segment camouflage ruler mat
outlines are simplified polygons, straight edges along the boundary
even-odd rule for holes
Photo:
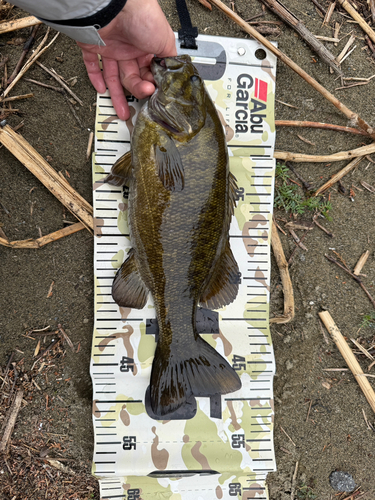
[[[197,398],[197,411],[190,419],[157,421],[149,416],[146,395],[158,331],[151,297],[143,310],[118,307],[111,297],[112,280],[130,248],[127,220],[127,191],[101,182],[115,160],[130,148],[130,135],[142,103],[130,95],[131,119],[125,123],[118,120],[108,95],[98,95],[97,106],[95,151],[93,162],[95,233],[95,316],[91,368],[94,395],[93,414],[95,441],[93,473],[100,479],[101,500],[120,499],[130,500],[143,499],[195,500],[268,498],[265,482],[267,472],[275,470],[273,443],[273,397],[272,386],[275,367],[268,322],[270,269],[270,227],[272,215],[274,167],[273,151],[275,138],[274,109],[276,58],[254,41],[221,37],[199,36],[197,51],[177,50],[191,55],[217,108],[226,131],[230,157],[230,168],[238,182],[237,205],[230,229],[230,244],[240,269],[238,297],[231,305],[216,311],[199,309],[197,326],[200,334],[225,357],[241,377],[242,387],[238,392],[215,398]]]

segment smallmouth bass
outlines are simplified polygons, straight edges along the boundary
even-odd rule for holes
[[[131,140],[132,150],[116,161],[105,181],[112,184],[129,186],[129,209],[128,216],[132,248],[115,278],[112,289],[113,298],[121,306],[141,309],[145,306],[149,291],[153,297],[159,328],[159,337],[152,366],[150,382],[150,400],[153,413],[159,418],[166,417],[185,405],[192,396],[209,397],[236,391],[242,386],[238,375],[224,358],[197,334],[195,323],[198,304],[210,309],[219,308],[231,303],[237,297],[239,270],[229,245],[229,226],[234,211],[236,182],[229,170],[227,148],[223,129],[215,108],[196,69],[187,54],[174,57],[154,58],[150,66],[157,86],[155,92],[139,113]]]

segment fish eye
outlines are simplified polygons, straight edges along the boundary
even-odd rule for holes
[[[190,79],[192,81],[190,82],[195,82],[199,80],[199,77],[196,75],[192,75]]]

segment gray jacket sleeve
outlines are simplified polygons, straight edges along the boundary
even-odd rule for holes
[[[105,45],[98,32],[98,30],[111,22],[124,7],[126,0],[12,0],[14,4],[40,19],[46,24],[59,31],[80,42],[98,45]]]

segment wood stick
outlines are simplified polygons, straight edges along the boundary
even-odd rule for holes
[[[375,394],[367,378],[363,376],[363,372],[355,356],[342,335],[328,311],[319,312],[319,316],[330,334],[345,360],[348,366],[352,372],[372,409],[375,414]]]
[[[275,126],[284,126],[295,127],[310,128],[314,128],[330,130],[342,132],[346,132],[358,135],[368,136],[368,133],[362,130],[350,127],[343,126],[332,124],[328,124],[320,122],[301,121],[285,120],[275,120]]]
[[[21,407],[23,395],[23,391],[21,388],[17,393],[14,401],[10,410],[10,412],[1,442],[0,443],[0,453],[5,452],[7,445],[13,431],[16,422],[17,416]]]
[[[245,31],[262,44],[275,55],[304,79],[347,117],[355,122],[359,127],[365,131],[375,140],[375,130],[361,118],[342,103],[332,94],[328,91],[287,56],[261,35],[253,28],[247,24],[244,20],[230,9],[220,0],[208,0],[217,7],[240,26]]]
[[[306,251],[308,251],[307,247],[303,244],[301,240],[298,236],[293,229],[289,228],[289,231],[296,243],[300,248]],[[288,263],[289,265],[289,262]]]
[[[290,500],[294,500],[296,487],[297,486],[296,482],[298,470],[299,463],[297,460],[295,467],[294,473],[292,479],[292,484],[291,491]],[[312,401],[311,399],[310,406],[310,410]]]
[[[48,36],[49,31],[48,30],[44,38],[39,46],[23,67],[19,73],[13,81],[7,88],[3,94],[3,98],[7,95],[14,86],[27,71],[36,60],[49,48],[59,35],[59,31],[50,42],[50,43],[42,49],[42,46],[45,42]]]
[[[9,57],[5,57],[0,63],[0,69],[4,66],[6,65],[9,60]]]
[[[270,10],[280,17],[300,35],[321,58],[323,60],[338,74],[342,77],[342,72],[337,63],[332,53],[318,40],[316,38],[296,16],[289,11],[277,0],[261,0]]]
[[[271,238],[271,243],[274,255],[279,269],[283,287],[284,299],[284,314],[281,316],[270,318],[270,323],[284,324],[293,320],[295,312],[294,309],[294,294],[287,263],[281,242],[277,230],[276,226],[272,221],[271,225],[272,229]]]
[[[83,107],[83,103],[76,95],[61,79],[57,74],[47,68],[41,63],[38,60],[37,64],[44,70],[54,78],[69,94],[71,94],[74,99]]]
[[[0,23],[0,34],[1,34],[23,28],[38,25],[38,24],[42,24],[42,21],[33,16],[23,18],[14,20],[13,21]]]
[[[0,142],[30,170],[59,200],[65,206],[89,229],[93,230],[93,218],[92,216],[93,210],[90,204],[70,186],[67,180],[59,176],[58,174],[38,152],[20,135],[16,133],[7,125],[0,129]]]
[[[20,57],[18,62],[14,70],[11,75],[7,81],[9,85],[14,79],[19,72],[26,56],[33,44],[40,25],[39,24],[35,26],[34,27],[31,34],[31,35],[24,45],[23,50]]]
[[[374,43],[375,41],[375,33],[366,22],[362,17],[351,5],[348,1],[349,0],[337,0],[340,4],[348,13],[355,21],[357,21],[360,26],[371,39]]]
[[[315,191],[315,196],[319,196],[322,193],[331,187],[349,172],[359,164],[364,157],[363,156],[359,156],[353,160],[348,164],[328,181],[323,185]]]
[[[331,155],[308,155],[296,153],[277,151],[274,152],[274,158],[279,159],[296,162],[329,162],[340,161],[366,155],[371,154],[375,152],[375,143],[355,149],[349,151],[336,153]]]
[[[0,245],[13,248],[33,248],[37,249],[42,247],[49,243],[56,241],[68,235],[73,234],[85,228],[85,225],[80,222],[77,222],[72,225],[59,230],[55,232],[49,234],[37,239],[18,240],[11,242],[4,238],[0,238]]]
[[[365,251],[367,252],[364,252],[358,261],[353,271],[353,275],[354,273],[357,277],[360,274],[362,269],[368,258],[370,254],[369,250]]]

